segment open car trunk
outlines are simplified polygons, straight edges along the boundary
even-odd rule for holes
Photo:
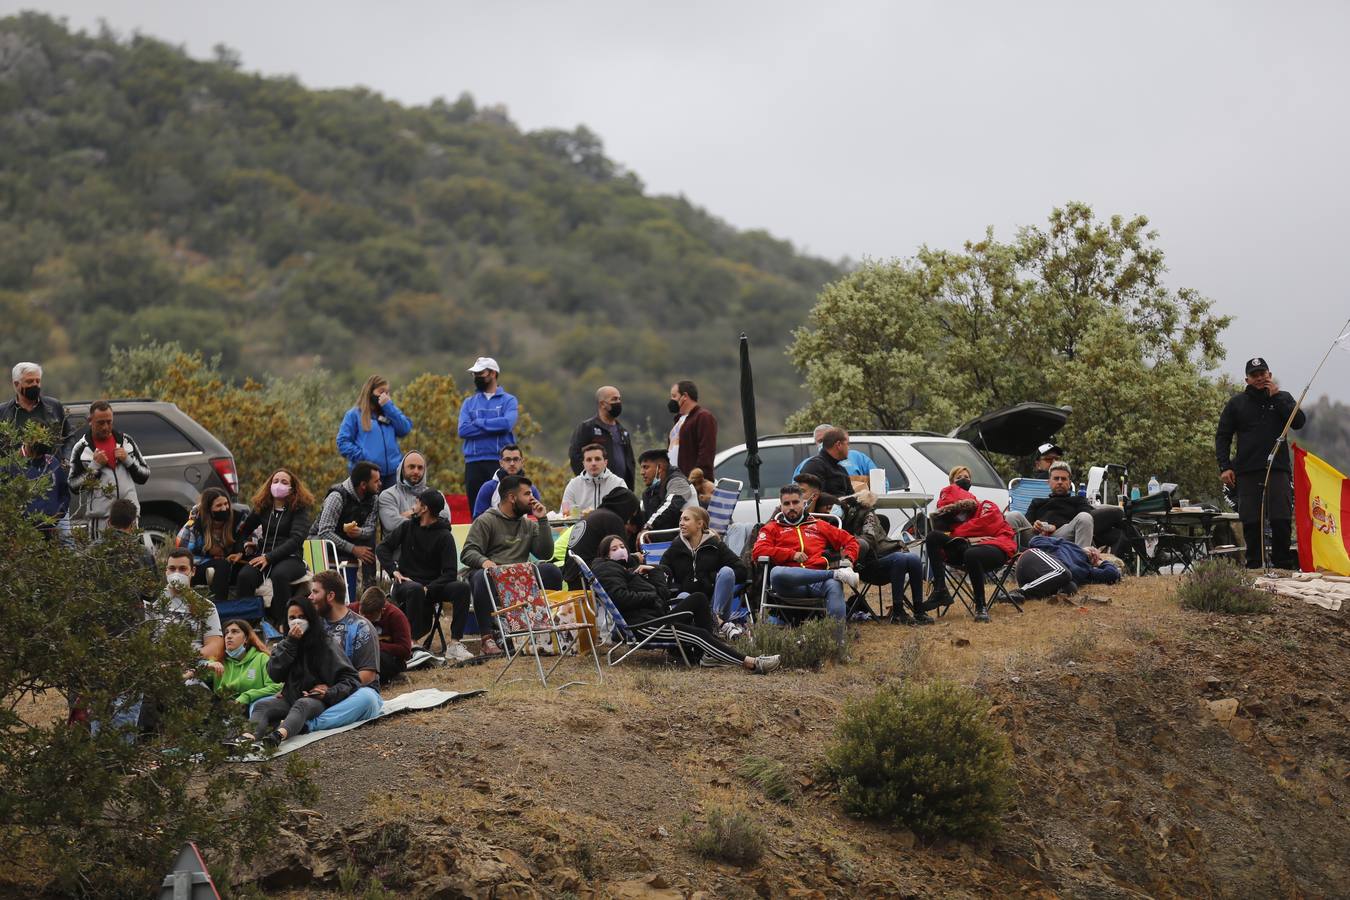
[[[983,452],[1020,456],[1031,455],[1042,444],[1047,442],[1063,428],[1072,409],[1068,406],[1057,406],[1036,402],[1025,402],[1013,406],[986,413],[959,426],[949,433],[950,437],[964,439]]]

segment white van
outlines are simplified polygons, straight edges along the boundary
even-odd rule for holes
[[[886,472],[887,492],[907,492],[931,495],[926,511],[932,514],[938,493],[948,484],[948,472],[957,465],[967,466],[972,474],[972,491],[977,497],[995,502],[1002,508],[1008,504],[1008,492],[1005,484],[991,464],[969,441],[929,432],[903,431],[850,431],[850,449],[863,452]],[[818,452],[811,433],[769,434],[759,440],[761,497],[759,521],[767,520],[777,507],[779,488],[791,482],[798,464]],[[716,476],[741,481],[743,485],[732,521],[753,523],[758,519],[745,465],[746,447],[742,444],[720,452],[715,458]],[[896,538],[914,515],[910,510],[878,509],[891,535]]]

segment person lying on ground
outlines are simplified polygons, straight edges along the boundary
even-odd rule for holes
[[[1101,552],[1095,547],[1083,548],[1066,539],[1049,536],[1036,536],[1031,539],[1029,549],[1018,558],[1015,571],[1019,589],[1025,597],[1036,598],[1047,597],[1060,592],[1071,591],[1088,584],[1114,584],[1121,579],[1120,569],[1103,559]]]

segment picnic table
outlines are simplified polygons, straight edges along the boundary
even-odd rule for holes
[[[1138,513],[1136,519],[1155,523],[1158,532],[1151,536],[1157,538],[1156,546],[1166,554],[1160,553],[1155,563],[1167,561],[1174,565],[1180,565],[1184,572],[1200,559],[1220,555],[1236,555],[1240,548],[1233,544],[1215,545],[1215,533],[1221,525],[1231,526],[1238,522],[1238,514],[1200,507],[1179,507]]]

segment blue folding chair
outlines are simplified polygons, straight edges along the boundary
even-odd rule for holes
[[[676,651],[687,667],[691,664],[677,630],[673,627],[676,622],[692,623],[693,613],[687,610],[660,617],[630,626],[587,564],[577,554],[571,554],[579,569],[585,590],[595,611],[597,639],[601,642],[614,644],[607,653],[607,662],[612,668],[638,650]],[[614,658],[619,651],[624,651],[618,658]]]
[[[643,561],[650,565],[659,565],[679,533],[678,528],[643,532],[638,535],[638,544],[643,556]],[[741,582],[736,584],[730,609],[730,621],[739,622],[750,618],[749,606],[746,596],[751,582]],[[653,535],[660,536],[656,541],[651,539]]]
[[[708,505],[708,511],[710,519],[710,530],[721,536],[725,536],[730,525],[743,487],[743,481],[727,478],[720,478],[716,483]]]
[[[1048,479],[1024,478],[1015,478],[1010,481],[1008,486],[1009,498],[1008,510],[1021,513],[1025,515],[1032,501],[1036,499],[1050,497],[1050,487]]]

